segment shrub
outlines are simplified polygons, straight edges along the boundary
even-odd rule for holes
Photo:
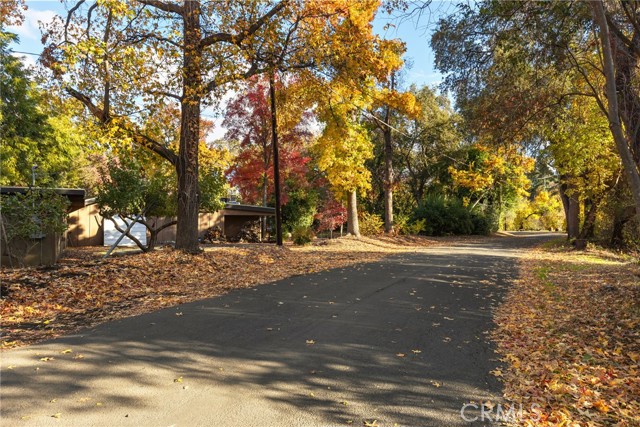
[[[64,232],[67,228],[66,218],[67,214],[68,200],[51,190],[44,189],[30,190],[26,193],[0,197],[1,212],[0,221],[2,221],[3,231],[2,240],[7,239],[3,243],[7,245],[12,258],[16,260],[20,266],[24,266],[24,261],[29,251],[39,243],[41,238],[48,234]]]
[[[432,235],[437,236],[448,235],[490,234],[491,230],[491,221],[485,214],[478,212],[472,212],[457,199],[449,200],[439,197],[427,197],[416,213],[416,221],[423,221],[419,224],[424,228],[424,232],[428,235]]]
[[[489,235],[494,229],[494,222],[484,214],[477,212],[472,212],[471,217],[473,225],[473,234],[484,235]]]
[[[313,239],[314,235],[312,230],[310,227],[298,226],[293,230],[292,235],[292,239],[294,244],[299,245],[305,245],[310,243]]]
[[[424,233],[426,229],[426,218],[420,218],[414,221],[410,221],[410,217],[403,215],[398,215],[394,221],[394,229],[398,234],[403,235],[418,235]]]
[[[410,234],[409,230],[410,224],[410,219],[408,216],[404,215],[397,215],[394,219],[394,229],[397,234],[402,235],[406,235]]]
[[[426,230],[427,225],[426,224],[426,218],[421,218],[423,219],[418,219],[413,222],[409,225],[407,226],[407,230],[408,234],[413,235],[418,235],[422,233]]]
[[[360,233],[366,236],[377,235],[382,233],[384,225],[384,222],[381,216],[376,214],[370,214],[364,211],[360,213],[359,222]]]
[[[292,191],[288,194],[288,200],[286,204],[282,206],[282,212],[283,230],[292,232],[298,228],[307,228],[312,226],[317,207],[318,199],[317,194],[313,191],[300,189]]]

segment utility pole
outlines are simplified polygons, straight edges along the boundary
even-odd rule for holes
[[[276,231],[276,243],[279,247],[283,245],[282,230],[281,209],[280,205],[281,199],[280,185],[279,164],[277,125],[276,105],[275,92],[275,69],[269,74],[269,83],[271,106],[272,138],[273,152],[274,174],[275,198]]]

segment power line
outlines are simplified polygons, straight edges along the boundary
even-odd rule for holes
[[[12,53],[16,53],[29,55],[36,56],[41,56],[41,54],[34,53],[30,52],[26,52],[22,51],[11,50]]]

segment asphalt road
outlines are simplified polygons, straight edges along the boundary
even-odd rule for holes
[[[516,273],[516,259],[524,249],[551,236],[530,233],[449,247],[431,248],[389,257],[380,262],[302,276],[107,324],[74,335],[2,354],[0,426],[200,426],[233,427],[374,425],[379,426],[480,426],[488,423],[463,421],[460,412],[464,403],[499,399],[501,386],[490,373],[499,363],[486,334],[492,328],[491,313]]]

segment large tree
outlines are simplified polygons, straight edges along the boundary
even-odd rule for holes
[[[0,162],[2,169],[0,176],[0,185],[28,186],[32,184],[32,166],[37,165],[35,182],[37,186],[54,186],[73,187],[81,185],[87,181],[85,174],[88,164],[85,156],[89,150],[87,139],[72,118],[73,112],[72,106],[58,102],[55,96],[46,96],[43,90],[38,87],[32,71],[25,67],[21,60],[10,53],[9,43],[19,41],[15,35],[0,30],[0,141]]]
[[[374,126],[381,135],[381,139],[384,176],[383,182],[384,202],[384,220],[385,232],[389,233],[393,232],[394,216],[393,195],[397,182],[394,172],[394,166],[395,148],[394,137],[397,132],[396,128],[399,116],[405,116],[410,119],[420,116],[420,106],[411,92],[403,92],[399,91],[398,70],[394,69],[374,94],[374,101],[369,116]]]
[[[353,22],[360,22],[379,6],[377,1],[369,0],[356,5],[347,0],[291,2],[195,0],[178,3],[160,0],[114,0],[92,3],[80,0],[69,11],[68,16],[57,20],[46,32],[47,47],[43,59],[70,95],[81,101],[99,122],[133,140],[135,144],[147,147],[174,165],[178,176],[178,234],[175,246],[189,252],[197,251],[198,175],[198,135],[202,108],[216,101],[222,90],[228,90],[230,84],[264,72],[308,68],[324,71],[335,61],[357,64],[370,58],[361,55],[362,46],[369,47],[358,33],[351,32]],[[177,152],[142,131],[143,117],[153,118],[155,109],[164,108],[169,103],[180,108],[180,143]]]
[[[537,126],[554,117],[561,115],[576,96],[593,98],[608,121],[632,196],[636,210],[640,210],[640,178],[638,173],[640,138],[640,102],[637,77],[640,40],[638,13],[640,6],[635,2],[600,2],[485,1],[474,5],[459,5],[457,13],[440,21],[432,40],[438,69],[448,74],[445,84],[455,91],[457,100],[463,112],[471,112],[478,119],[476,129],[500,130],[497,140],[516,139],[530,142]]]
[[[174,165],[178,179],[178,217],[176,247],[189,252],[198,252],[197,236],[199,201],[198,177],[199,169],[198,159],[201,109],[214,100],[213,94],[228,83],[255,75],[261,71],[256,58],[256,51],[271,39],[278,22],[275,18],[286,6],[285,1],[274,4],[255,2],[188,1],[180,3],[156,0],[88,2],[80,0],[68,11],[67,17],[55,20],[45,35],[47,45],[43,59],[69,94],[82,102],[93,116],[110,130],[132,139],[135,144],[148,148]],[[179,145],[177,151],[143,131],[142,117],[149,117],[167,105],[179,107],[180,127]]]
[[[454,112],[446,95],[439,95],[432,89],[428,87],[416,88],[410,88],[421,110],[420,115],[414,118],[403,116],[397,126],[399,132],[396,138],[397,148],[396,152],[398,168],[398,175],[406,186],[413,199],[413,204],[416,208],[422,203],[427,192],[431,189],[442,192],[447,183],[448,169],[452,162],[454,152],[459,148],[462,141],[462,136],[459,129],[461,118]]]

